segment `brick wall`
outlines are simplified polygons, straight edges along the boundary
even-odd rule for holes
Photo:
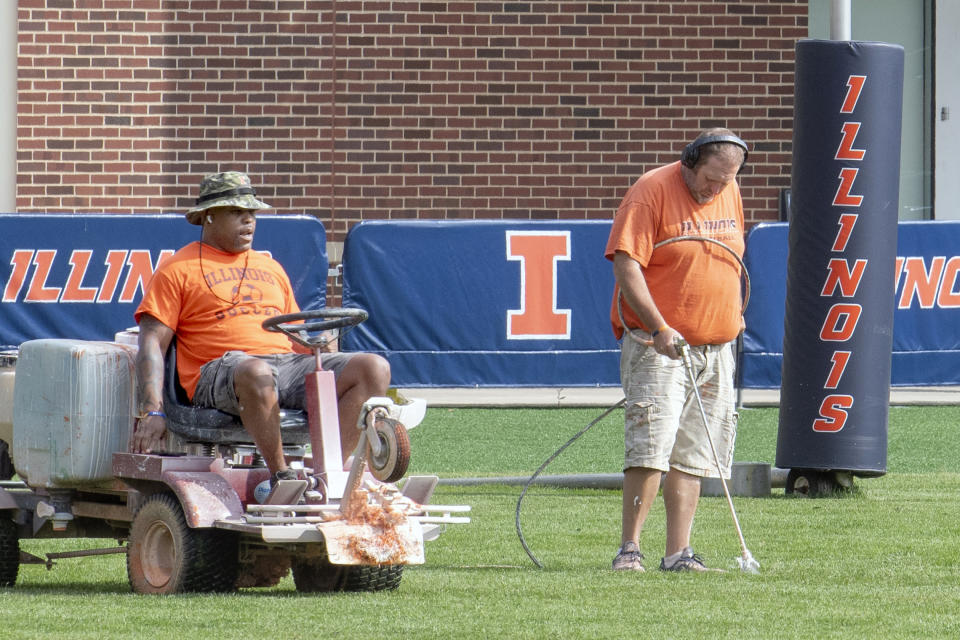
[[[749,222],[777,219],[779,189],[789,186],[795,40],[807,35],[807,0],[593,0],[464,1],[460,2],[265,0],[19,0],[18,211],[171,213],[190,206],[201,174],[233,168],[250,172],[263,198],[285,213],[309,213],[321,217],[338,240],[358,219],[431,218],[608,219],[631,182],[644,170],[677,158],[683,145],[701,129],[724,123],[753,145],[749,166],[740,177]]]

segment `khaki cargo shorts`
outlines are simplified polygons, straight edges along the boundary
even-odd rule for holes
[[[621,361],[621,379],[626,398],[625,421],[625,468],[640,467],[667,471],[672,467],[689,474],[701,477],[718,477],[717,468],[687,371],[682,360],[673,360],[626,336],[622,340]],[[737,421],[735,406],[734,371],[735,361],[732,343],[718,345],[690,346],[690,355],[711,433],[725,479],[730,477]],[[647,338],[648,334],[635,330],[637,337]]]

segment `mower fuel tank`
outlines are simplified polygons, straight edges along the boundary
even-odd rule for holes
[[[64,488],[109,482],[112,478],[112,454],[116,451],[125,451],[130,437],[135,409],[135,348],[115,343],[59,339],[42,339],[25,342],[20,346],[14,389],[13,434],[12,452],[17,472],[35,487]]]

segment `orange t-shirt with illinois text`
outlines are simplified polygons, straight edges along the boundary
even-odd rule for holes
[[[149,314],[175,332],[177,339],[177,367],[181,384],[189,397],[193,397],[201,366],[231,350],[238,350],[253,354],[287,353],[293,351],[292,344],[284,334],[264,330],[260,323],[267,317],[299,311],[288,276],[279,263],[262,253],[252,250],[237,254],[224,252],[207,245],[194,241],[161,262],[146,288],[143,299],[135,312],[135,320],[139,323],[142,314]]]
[[[719,241],[742,257],[744,249],[742,201],[736,180],[732,181],[707,204],[699,204],[690,193],[683,179],[679,161],[647,172],[637,180],[627,192],[616,213],[604,255],[611,261],[618,250],[624,252],[639,263],[653,299],[667,324],[682,335],[691,344],[720,344],[735,339],[741,328],[741,269],[738,260],[722,247],[703,241],[677,241],[653,249],[659,243],[678,236],[697,236]],[[624,300],[622,310],[627,326],[651,331],[657,327],[646,327]],[[621,339],[623,332],[617,311],[619,291],[616,287],[611,310],[611,321],[615,335]]]

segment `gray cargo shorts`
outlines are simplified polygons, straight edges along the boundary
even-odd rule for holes
[[[305,401],[304,376],[316,368],[315,357],[310,354],[290,353],[266,355],[251,355],[241,351],[229,351],[219,358],[202,365],[192,404],[199,407],[212,407],[231,414],[239,415],[240,407],[234,387],[234,372],[237,366],[246,359],[255,358],[268,362],[272,366],[275,383],[279,397],[279,403],[282,408],[306,410]],[[339,376],[348,362],[356,354],[344,353],[323,353],[322,358],[322,367],[334,373],[335,378]]]

